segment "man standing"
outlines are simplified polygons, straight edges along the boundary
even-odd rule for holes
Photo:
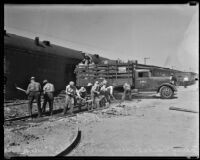
[[[31,77],[30,82],[27,89],[26,94],[27,92],[29,102],[28,103],[28,109],[30,117],[32,118],[32,104],[34,100],[35,99],[36,99],[38,110],[38,117],[41,117],[41,108],[40,95],[41,87],[40,83],[39,83],[35,81],[35,77]]]
[[[73,111],[75,99],[76,92],[79,96],[79,94],[75,86],[74,87],[74,82],[72,81],[70,81],[69,85],[66,86],[66,101],[63,113],[65,115],[67,111],[68,107],[70,109],[69,113],[72,114],[73,114]]]
[[[130,101],[132,98],[131,92],[131,88],[130,84],[126,83],[123,85],[124,92],[122,97],[122,101],[124,101],[127,94],[128,94],[129,98]]]
[[[171,83],[175,85],[176,85],[177,81],[177,79],[173,73],[171,73],[170,80]]]
[[[53,107],[54,95],[53,95],[55,90],[54,85],[48,82],[48,80],[44,80],[43,83],[44,84],[43,88],[44,100],[42,108],[42,113],[45,113],[47,101],[49,104],[49,108],[50,114],[52,117],[53,113]]]
[[[102,83],[100,90],[101,94],[105,97],[106,103],[109,102],[107,103],[111,103],[109,91],[109,87],[107,87],[107,81],[105,80],[103,80]]]
[[[92,85],[91,91],[91,95],[92,105],[92,109],[93,109],[95,105],[95,108],[99,108],[99,83],[97,80],[93,86]]]
[[[184,86],[184,88],[187,88],[188,82],[188,77],[186,75],[183,80]]]

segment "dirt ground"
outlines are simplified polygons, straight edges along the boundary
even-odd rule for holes
[[[91,112],[85,112],[79,113],[74,117],[60,117],[59,115],[55,115],[51,118],[47,117],[43,122],[36,119],[28,121],[14,122],[10,124],[4,123],[4,153],[14,153],[23,156],[55,156],[66,148],[74,139],[77,133],[77,127],[82,131],[81,141],[77,148],[70,153],[69,156],[199,156],[199,113],[194,113],[171,110],[168,108],[172,106],[186,109],[190,109],[199,112],[199,92],[198,83],[193,85],[186,88],[178,87],[178,92],[173,99],[168,100],[160,99],[159,95],[146,93],[135,96],[132,101],[126,101],[121,104],[114,102],[107,109]],[[12,107],[7,107],[7,112],[5,108],[4,114],[9,112],[11,113]],[[62,103],[56,103],[55,106],[62,108]]]

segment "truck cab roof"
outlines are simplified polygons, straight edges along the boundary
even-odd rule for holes
[[[136,69],[137,72],[149,72],[151,70],[145,69]]]

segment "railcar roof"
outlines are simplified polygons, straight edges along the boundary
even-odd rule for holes
[[[64,56],[62,57],[77,59],[82,60],[84,57],[81,51],[71,49],[67,48],[52,44],[50,44],[50,46],[45,45],[42,41],[40,42],[41,46],[39,46],[35,44],[35,40],[33,39],[28,38],[20,36],[14,34],[6,33],[6,35],[4,35],[4,46],[9,47],[11,47],[21,49],[34,51],[39,52],[48,53],[46,54],[51,54],[59,56]]]

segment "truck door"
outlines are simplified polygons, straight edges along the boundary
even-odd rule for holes
[[[150,79],[151,75],[150,71],[146,70],[136,70],[135,73],[135,88],[139,90],[140,91],[150,91],[151,89],[151,84]]]

